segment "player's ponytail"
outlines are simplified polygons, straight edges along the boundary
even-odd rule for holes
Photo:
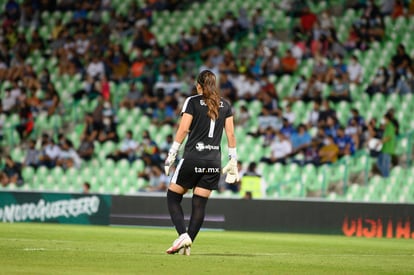
[[[201,87],[203,92],[203,98],[208,108],[207,114],[212,120],[216,120],[218,118],[219,114],[220,97],[218,91],[216,80],[214,73],[208,70],[203,70],[199,75],[197,81]]]

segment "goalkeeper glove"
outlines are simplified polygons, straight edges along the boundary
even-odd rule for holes
[[[170,167],[174,164],[179,148],[181,144],[177,142],[176,143],[175,140],[170,149],[167,157],[165,161],[164,170],[166,175],[168,176],[169,174]]]
[[[237,157],[236,148],[229,148],[229,154],[230,160],[226,166],[222,169],[223,174],[227,173],[225,180],[225,182],[232,184],[237,182],[240,180],[238,171],[237,162]]]

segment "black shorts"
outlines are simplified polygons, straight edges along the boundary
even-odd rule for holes
[[[210,190],[217,190],[220,177],[221,169],[221,160],[212,160],[190,159],[181,159],[176,168],[171,180],[172,183],[175,183],[187,189],[191,189],[195,187],[199,187],[204,188]]]

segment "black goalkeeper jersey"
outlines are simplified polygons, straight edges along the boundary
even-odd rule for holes
[[[230,104],[225,99],[221,98],[218,118],[215,121],[210,119],[207,114],[208,108],[201,95],[195,95],[187,98],[182,109],[182,114],[185,113],[192,115],[193,119],[189,129],[190,131],[188,135],[183,157],[185,159],[221,160],[221,141],[226,118],[232,116],[232,112]]]

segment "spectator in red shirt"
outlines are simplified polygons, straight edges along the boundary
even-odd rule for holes
[[[291,74],[295,72],[298,66],[297,61],[295,57],[293,57],[291,50],[287,50],[285,55],[281,60],[282,69],[283,73],[287,74]]]
[[[309,7],[305,7],[302,14],[300,18],[301,29],[302,33],[306,34],[310,33],[314,25],[317,20],[317,16],[313,13],[310,11]]]
[[[144,71],[145,64],[145,60],[142,58],[136,58],[131,67],[131,75],[133,78],[137,78],[141,76],[143,76],[142,75]]]

